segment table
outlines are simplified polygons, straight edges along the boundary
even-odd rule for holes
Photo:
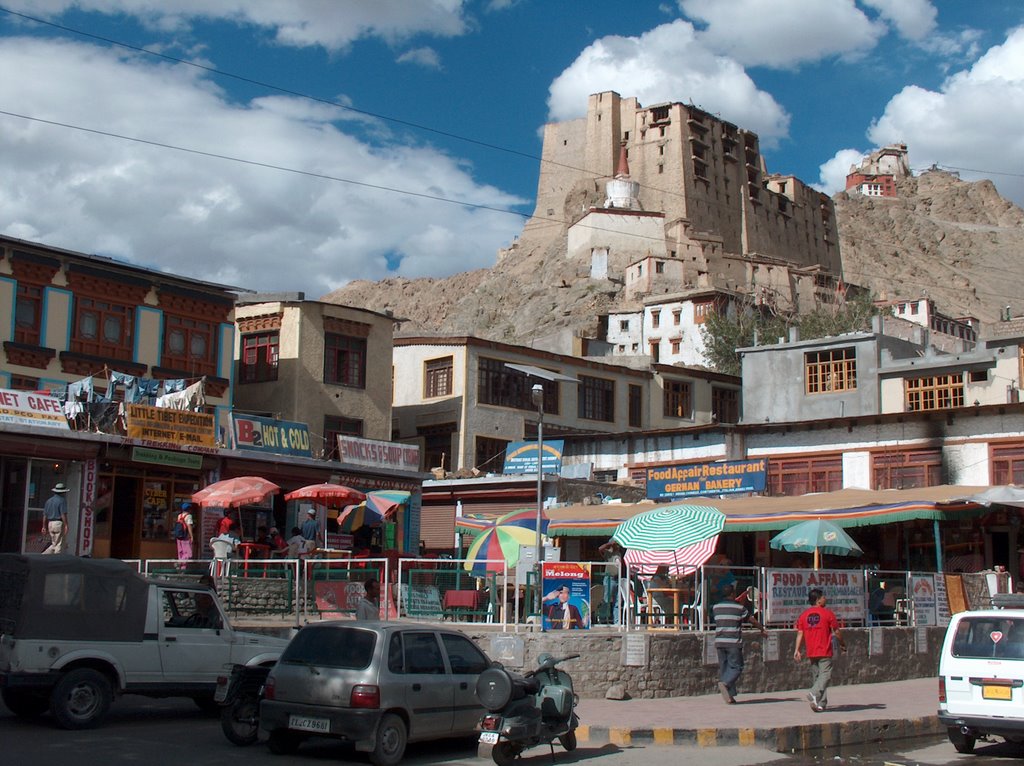
[[[678,628],[683,621],[682,604],[682,600],[684,596],[689,594],[689,589],[680,587],[649,587],[645,590],[648,595],[649,599],[653,600],[653,594],[660,593],[671,594],[673,603],[673,609],[671,615],[666,615],[666,623],[668,623],[668,618],[671,617],[671,623],[673,627]],[[648,603],[648,615],[651,615],[650,603]]]
[[[235,547],[238,557],[242,563],[243,576],[248,576],[249,564],[250,559],[260,560],[269,559],[271,554],[271,548],[269,545],[247,542],[240,542]],[[265,578],[266,575],[266,567],[262,567],[262,573]]]
[[[468,616],[478,611],[480,606],[482,592],[477,590],[449,590],[445,592],[443,599],[443,607],[446,614],[451,612],[451,616],[456,616],[460,614],[464,614]]]

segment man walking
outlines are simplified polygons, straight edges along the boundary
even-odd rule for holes
[[[376,579],[372,578],[366,581],[364,585],[365,595],[357,602],[356,613],[356,619],[360,621],[380,620],[380,607],[379,603],[380,587],[379,583]]]
[[[796,623],[797,636],[794,653],[795,661],[801,660],[801,647],[806,646],[806,654],[811,667],[812,686],[807,696],[811,709],[815,712],[823,712],[827,706],[827,688],[831,679],[833,654],[833,636],[840,645],[841,651],[845,653],[847,649],[845,641],[839,629],[837,617],[830,609],[826,608],[826,599],[821,589],[813,588],[808,593],[808,600],[810,607],[801,614]]]
[[[316,512],[312,507],[307,510],[307,518],[303,523],[301,529],[301,534],[303,538],[314,543],[315,547],[319,547],[321,532],[320,524],[317,518]]]
[[[62,482],[52,488],[52,496],[44,503],[42,534],[49,534],[50,544],[42,553],[46,554],[57,554],[64,553],[68,529],[67,510],[67,504],[64,496],[69,490]]]
[[[718,687],[722,697],[729,704],[734,703],[737,692],[736,683],[742,672],[744,665],[742,645],[742,625],[746,621],[759,630],[762,636],[767,636],[767,631],[750,612],[746,605],[735,600],[735,583],[727,583],[721,587],[721,600],[713,606],[712,613],[715,629],[715,645],[719,662],[719,680]]]

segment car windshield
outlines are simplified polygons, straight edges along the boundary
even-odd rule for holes
[[[331,626],[309,626],[302,629],[290,642],[281,656],[280,663],[304,664],[345,669],[363,669],[369,666],[372,659],[377,636],[375,632],[363,629]]]
[[[952,648],[953,655],[958,657],[973,658],[998,658],[1018,660],[1024,660],[1024,618],[965,617],[961,620],[957,627]]]

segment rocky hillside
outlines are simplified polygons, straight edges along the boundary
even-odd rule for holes
[[[835,197],[845,281],[868,287],[879,298],[932,296],[940,310],[953,316],[971,315],[987,322],[996,321],[1007,304],[1015,316],[1024,313],[1024,210],[1001,198],[991,181],[967,183],[943,171],[931,171],[899,183],[899,199],[872,198],[841,193]],[[540,238],[525,231],[519,243],[491,268],[459,274],[445,279],[390,279],[375,283],[359,281],[326,295],[322,300],[377,309],[388,308],[404,320],[400,335],[436,334],[471,335],[526,345],[566,329],[593,331],[597,315],[620,306],[621,285],[592,283],[564,258],[565,232],[554,238]]]

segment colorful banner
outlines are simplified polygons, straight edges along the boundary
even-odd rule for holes
[[[503,473],[508,475],[517,474],[537,474],[537,441],[531,442],[511,442],[506,449]],[[543,472],[550,474],[559,474],[561,470],[564,440],[544,440],[543,445]]]
[[[811,588],[821,588],[827,600],[826,606],[836,614],[841,622],[863,622],[866,617],[864,578],[862,571],[850,570],[821,570],[767,569],[766,574],[767,594],[767,622],[774,624],[780,623],[792,626],[803,611],[809,607],[808,593]]]
[[[344,463],[356,464],[373,468],[389,468],[408,471],[420,471],[420,446],[393,442],[372,440],[342,435],[338,435],[339,460]]]
[[[558,562],[542,564],[542,627],[543,631],[567,629],[589,629],[591,620],[590,563]]]
[[[729,461],[646,468],[646,496],[650,499],[657,499],[753,492],[763,492],[765,488],[767,463],[765,459],[740,461]]]
[[[232,414],[235,445],[237,449],[277,454],[291,455],[312,457],[308,427],[305,423],[293,422],[247,415]]]
[[[129,437],[155,443],[184,446],[216,447],[214,416],[210,414],[136,404],[127,404],[126,409],[127,433]]]
[[[0,389],[0,423],[50,428],[62,430],[70,430],[60,402],[54,397],[47,395],[23,391]]]

